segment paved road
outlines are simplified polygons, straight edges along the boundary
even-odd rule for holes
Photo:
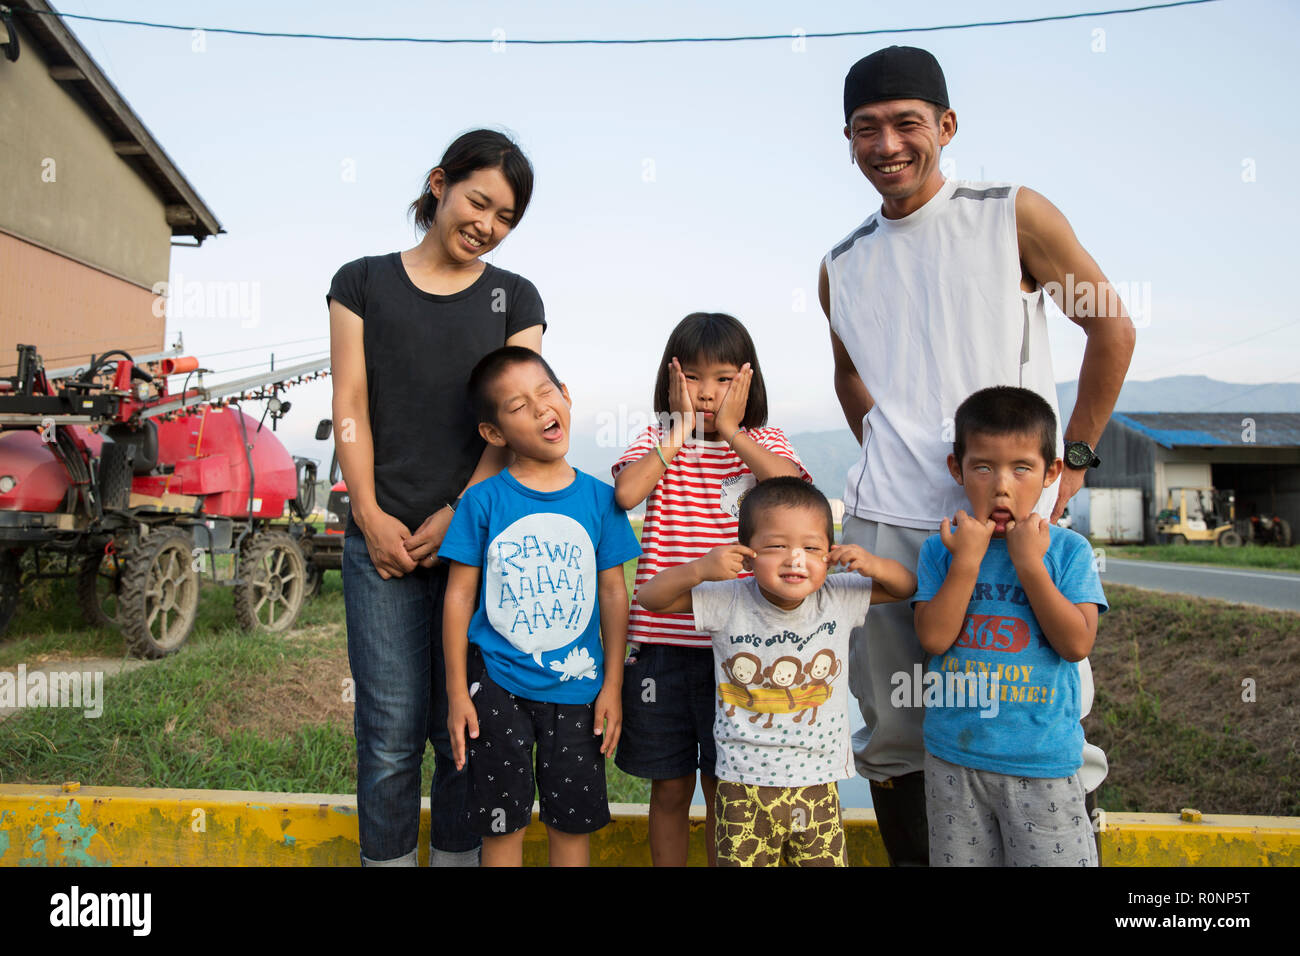
[[[1292,572],[1214,567],[1170,562],[1140,561],[1108,557],[1102,575],[1102,583],[1117,583],[1147,589],[1256,605],[1277,610],[1300,611],[1300,574]]]

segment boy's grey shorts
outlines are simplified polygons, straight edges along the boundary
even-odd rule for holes
[[[1055,779],[1012,776],[954,765],[927,752],[925,759],[927,812],[930,829],[929,849],[931,866],[1098,866],[1096,848],[1084,800],[1085,792],[1077,774]]]

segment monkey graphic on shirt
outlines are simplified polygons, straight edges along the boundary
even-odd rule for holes
[[[752,709],[754,702],[753,695],[749,688],[751,684],[760,684],[762,680],[761,673],[762,663],[760,657],[748,652],[739,652],[724,662],[721,666],[729,684],[740,689],[744,696],[741,706],[748,710]],[[733,698],[726,713],[728,717],[734,716],[737,702]],[[719,685],[719,699],[720,705],[728,703],[728,698],[724,695],[722,686]]]
[[[798,656],[788,655],[779,657],[764,668],[758,655],[748,652],[738,652],[718,665],[722,673],[717,689],[719,705],[725,707],[725,717],[734,717],[737,707],[750,712],[749,723],[756,723],[766,715],[762,729],[772,728],[775,714],[793,715],[794,722],[800,722],[810,709],[808,724],[815,723],[818,709],[826,703],[831,693],[830,684],[842,670],[842,663],[830,649],[817,650],[806,664]]]
[[[799,707],[791,690],[803,675],[803,666],[798,657],[784,656],[779,658],[763,671],[766,687],[778,689],[783,692],[792,711]],[[772,727],[774,711],[770,709],[767,713],[767,722],[762,726],[766,729]],[[756,714],[749,719],[754,723],[760,715]]]
[[[815,722],[818,710],[821,704],[829,699],[832,691],[830,684],[839,674],[843,665],[830,648],[823,648],[815,653],[808,666],[805,673],[807,680],[802,689],[823,688],[825,693],[823,697],[814,697],[808,722],[809,727]],[[796,723],[803,717],[803,710],[795,718]]]

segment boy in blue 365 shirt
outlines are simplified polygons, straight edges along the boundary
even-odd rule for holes
[[[1107,607],[1088,541],[1076,532],[1054,526],[1032,511],[1043,489],[1056,479],[1064,463],[1056,455],[1056,419],[1050,407],[1035,392],[1003,385],[971,394],[956,411],[954,452],[948,459],[950,473],[965,490],[972,511],[961,510],[921,547],[913,602],[916,631],[928,659],[927,691],[937,689],[938,702],[927,693],[924,725],[926,786],[931,866],[1097,866],[1096,854],[1078,770],[1082,763],[1080,687],[1076,663],[1091,653],[1100,612]]]
[[[510,448],[516,458],[507,470],[467,489],[437,554],[450,565],[444,612],[444,638],[451,742],[458,770],[468,762],[470,826],[483,836],[482,865],[522,865],[523,831],[530,821],[536,785],[552,865],[587,865],[589,834],[609,823],[603,759],[615,751],[621,726],[621,690],[629,601],[621,565],[641,553],[624,510],[615,503],[612,487],[572,468],[565,459],[569,444],[569,394],[540,355],[527,349],[506,346],[484,357],[470,374],[469,389],[480,419],[479,432],[490,445]]]

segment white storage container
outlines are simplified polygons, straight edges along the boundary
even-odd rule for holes
[[[1143,494],[1140,488],[1091,488],[1089,498],[1089,529],[1092,537],[1110,543],[1142,543],[1144,539],[1144,525]]]

